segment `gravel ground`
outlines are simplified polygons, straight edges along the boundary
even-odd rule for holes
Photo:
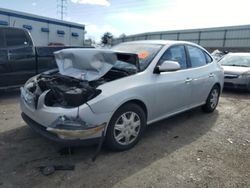
[[[72,155],[63,155],[59,152],[60,146],[39,136],[26,126],[20,117],[19,100],[19,93],[14,91],[0,95],[0,159],[1,163],[0,174],[0,187],[89,187],[129,187],[127,188],[136,187],[209,187],[213,188],[230,187],[240,187],[238,188],[250,187],[250,93],[232,92],[227,91],[223,93],[217,110],[211,114],[205,114],[198,108],[193,110],[162,121],[149,126],[144,135],[142,140],[133,149],[123,152],[113,152],[103,149],[95,162],[91,162],[91,157],[94,155],[96,147],[92,147],[72,148]],[[57,171],[53,174],[49,176],[42,175],[38,167],[45,165],[61,165],[63,164],[71,164],[75,165],[75,170],[71,171]]]

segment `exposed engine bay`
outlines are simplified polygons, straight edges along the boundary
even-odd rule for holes
[[[37,107],[38,100],[40,95],[46,91],[47,91],[45,98],[45,105],[49,106],[70,108],[79,106],[83,104],[92,99],[101,93],[101,91],[98,86],[111,81],[137,73],[137,69],[127,69],[117,68],[112,66],[108,69],[103,71],[104,64],[100,66],[103,69],[101,74],[99,76],[96,74],[91,73],[89,77],[93,75],[96,79],[87,80],[83,77],[77,78],[69,75],[61,74],[60,70],[50,71],[41,74],[26,83],[25,88],[29,93],[33,94],[35,107]],[[137,55],[133,54],[112,53],[112,55],[116,55],[115,58],[115,62],[110,62],[113,66],[117,62],[130,62],[130,64],[136,65],[137,59]],[[79,69],[76,71],[85,71],[84,76],[88,70]],[[98,53],[98,58],[100,58],[100,53]],[[75,69],[74,65],[71,66]],[[102,50],[102,56],[104,53]],[[89,67],[92,65],[89,63]]]

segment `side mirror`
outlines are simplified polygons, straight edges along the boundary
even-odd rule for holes
[[[165,61],[160,65],[156,67],[155,72],[156,73],[166,72],[171,71],[176,71],[180,69],[181,69],[180,64],[178,62],[174,61],[166,60],[168,61]]]

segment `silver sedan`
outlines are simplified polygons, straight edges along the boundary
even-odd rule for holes
[[[246,90],[250,91],[250,53],[228,53],[223,59],[219,61],[224,70],[224,87],[226,88],[239,89]]]
[[[102,138],[110,149],[125,150],[134,146],[139,140],[148,125],[163,119],[199,106],[206,112],[213,112],[217,106],[223,86],[223,71],[219,64],[215,62],[208,52],[203,48],[193,43],[178,41],[139,41],[119,44],[111,50],[85,49],[65,49],[55,53],[58,69],[43,73],[30,79],[21,90],[21,102],[22,116],[26,123],[36,131],[44,136],[53,140],[69,144],[79,141],[86,144],[98,142]]]

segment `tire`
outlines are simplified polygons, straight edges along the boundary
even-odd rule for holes
[[[213,112],[216,108],[218,104],[219,100],[220,93],[220,89],[218,85],[215,85],[211,90],[207,98],[206,103],[206,104],[202,106],[203,111],[207,113],[209,113]]]
[[[112,117],[107,130],[106,134],[105,145],[110,149],[120,151],[127,150],[131,148],[138,143],[145,129],[146,125],[146,117],[145,113],[141,107],[134,103],[129,103],[122,106],[116,111]]]

